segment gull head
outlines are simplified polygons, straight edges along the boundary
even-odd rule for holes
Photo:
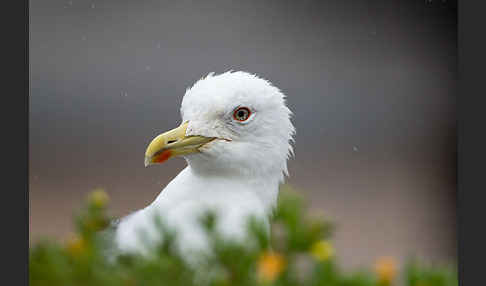
[[[164,162],[173,157],[183,156],[195,172],[211,175],[269,176],[276,175],[280,181],[288,174],[287,167],[287,160],[293,154],[292,142],[295,131],[290,119],[292,114],[285,102],[285,95],[268,81],[255,75],[240,71],[234,72],[230,71],[219,75],[210,74],[196,82],[193,86],[187,89],[180,108],[182,122],[179,127],[161,134],[154,138],[147,148],[145,155],[145,166]]]

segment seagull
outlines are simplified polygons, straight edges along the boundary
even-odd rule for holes
[[[207,236],[200,222],[201,215],[211,209],[217,217],[215,229],[225,238],[243,241],[247,234],[247,223],[250,216],[260,219],[269,233],[271,213],[277,202],[279,187],[288,175],[287,160],[294,155],[292,146],[295,129],[291,121],[292,113],[286,105],[285,95],[269,81],[255,75],[241,71],[229,71],[217,75],[211,73],[197,81],[194,85],[186,90],[180,109],[182,121],[178,127],[155,137],[147,147],[144,160],[145,166],[160,164],[174,157],[183,157],[188,164],[160,193],[150,205],[132,213],[118,221],[114,235],[116,247],[122,252],[133,252],[149,254],[151,247],[161,240],[160,230],[155,225],[154,218],[158,217],[177,233],[177,248],[183,253],[191,253],[209,248]]]

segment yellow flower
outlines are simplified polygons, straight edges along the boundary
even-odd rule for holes
[[[86,243],[84,239],[80,237],[72,235],[68,239],[66,245],[66,249],[70,255],[74,256],[78,256],[83,253],[86,249]]]
[[[262,254],[258,262],[258,275],[261,280],[266,281],[274,281],[278,276],[284,269],[286,264],[285,259],[282,255],[274,252],[267,252]]]
[[[89,196],[89,201],[97,207],[101,208],[102,207],[106,206],[109,200],[109,197],[103,189],[95,189]]]
[[[396,275],[397,271],[396,262],[394,258],[390,257],[382,257],[377,260],[377,261],[375,265],[375,271],[378,275],[378,279],[383,283],[388,285],[394,278]]]
[[[327,260],[334,255],[334,249],[332,245],[329,241],[325,240],[320,240],[312,245],[310,251],[310,253],[316,260],[321,261],[325,261]]]

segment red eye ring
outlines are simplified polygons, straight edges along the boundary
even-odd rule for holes
[[[251,113],[250,109],[246,107],[240,107],[235,110],[233,114],[233,119],[237,121],[241,122],[245,121],[250,117]]]

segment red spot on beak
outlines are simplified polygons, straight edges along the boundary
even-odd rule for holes
[[[153,158],[152,162],[157,163],[162,163],[166,161],[170,158],[172,152],[169,150],[164,150],[164,151],[157,155]]]

